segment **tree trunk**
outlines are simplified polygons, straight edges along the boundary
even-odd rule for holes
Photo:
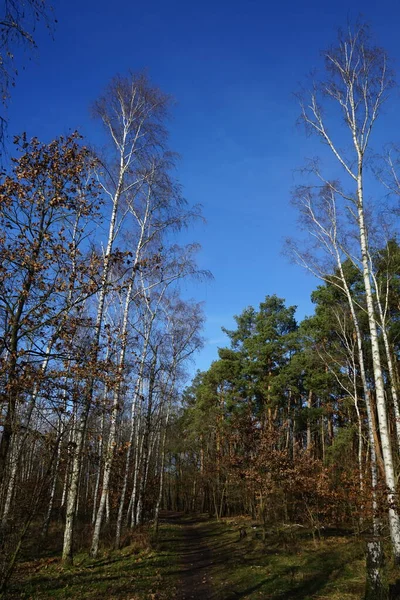
[[[372,355],[373,368],[375,384],[378,420],[386,480],[390,532],[393,551],[396,562],[400,563],[400,523],[396,491],[396,483],[390,437],[388,430],[387,412],[378,337],[372,293],[366,230],[365,226],[363,202],[362,171],[362,163],[359,163],[358,188],[358,214],[364,285],[365,289]]]

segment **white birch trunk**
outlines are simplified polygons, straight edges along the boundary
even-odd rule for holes
[[[154,528],[156,537],[158,536],[159,524],[159,515],[162,502],[164,487],[164,479],[165,459],[166,441],[170,412],[170,402],[168,402],[167,411],[162,439],[160,454],[161,458],[160,465],[159,490],[156,503],[154,514]]]
[[[397,450],[400,454],[400,414],[399,399],[396,386],[396,375],[393,363],[386,324],[386,316],[385,318],[386,309],[384,310],[382,306],[382,299],[377,280],[375,275],[371,270],[371,274],[374,282],[376,297],[376,303],[378,310],[380,321],[380,326],[385,348],[386,358],[389,374],[390,386],[392,397],[395,420],[395,425],[397,444]],[[388,281],[387,286],[390,285]]]
[[[328,81],[323,82],[323,88],[342,111],[344,121],[350,133],[355,152],[350,159],[336,146],[327,129],[323,113],[318,101],[316,87],[311,94],[311,102],[302,103],[302,115],[305,123],[310,126],[330,149],[349,177],[355,187],[354,194],[348,193],[335,183],[327,182],[316,169],[319,177],[332,189],[334,194],[340,194],[347,203],[346,207],[357,223],[361,261],[361,269],[366,299],[378,419],[387,492],[389,524],[393,552],[396,562],[400,561],[400,524],[392,450],[388,427],[386,402],[373,294],[371,282],[372,276],[369,260],[370,255],[364,209],[363,180],[364,157],[368,147],[371,133],[390,84],[390,77],[385,54],[371,45],[366,28],[360,27],[353,32],[349,30],[348,35],[339,38],[339,48],[329,50],[324,54],[328,65]]]
[[[82,409],[75,441],[75,447],[73,457],[73,462],[70,485],[68,490],[67,509],[62,557],[64,564],[72,564],[73,558],[73,550],[72,546],[75,510],[77,505],[77,501],[78,487],[82,453],[86,430],[86,426],[91,406],[93,389],[93,378],[88,384],[88,388],[85,393],[84,404]],[[103,320],[106,295],[109,276],[111,265],[111,256],[114,242],[118,209],[123,188],[124,176],[126,167],[124,153],[125,155],[125,144],[127,132],[124,130],[123,139],[121,145],[119,174],[118,178],[118,182],[113,200],[113,206],[110,221],[107,245],[104,258],[103,269],[97,313],[93,346],[93,350],[90,359],[95,362],[98,356],[101,328]]]
[[[57,445],[57,451],[53,478],[50,495],[48,507],[41,534],[43,538],[47,536],[47,535],[54,503],[55,493],[57,484],[59,464],[60,464],[61,450],[61,445],[64,429],[64,423],[62,419],[60,419],[60,423],[59,434]]]
[[[376,456],[376,452],[372,413],[373,409],[371,402],[371,396],[368,385],[365,366],[364,354],[362,336],[353,298],[344,273],[342,264],[336,243],[335,244],[335,251],[338,268],[344,292],[346,296],[350,310],[356,335],[358,359],[367,415],[367,422],[368,436],[370,447],[370,458],[371,480],[372,490],[371,490],[373,509],[373,528],[376,539],[381,531],[381,524],[378,515],[377,487],[378,483],[378,474]],[[357,415],[359,415],[358,409],[358,405],[356,404]],[[377,541],[378,545],[382,542]]]
[[[91,550],[92,557],[96,557],[98,552],[99,540],[101,527],[104,514],[105,505],[109,492],[109,486],[112,467],[116,442],[116,426],[119,409],[121,381],[123,377],[128,338],[129,310],[132,298],[135,280],[136,269],[139,261],[144,241],[145,228],[147,219],[144,220],[137,246],[124,306],[123,319],[121,331],[121,346],[118,367],[118,374],[113,396],[113,400],[111,418],[111,424],[103,476],[102,491],[94,529]]]
[[[130,437],[128,446],[125,466],[123,484],[121,494],[117,519],[115,545],[116,549],[119,549],[120,545],[124,507],[129,475],[131,455],[135,440],[135,430],[137,405],[141,388],[142,382],[144,363],[144,359],[142,354],[142,359],[137,380],[135,386],[134,396],[132,404]],[[147,351],[146,348],[144,356],[146,355]]]
[[[98,451],[99,462],[96,476],[96,480],[93,501],[92,520],[92,524],[94,524],[96,519],[98,493],[100,484],[101,472],[101,468],[103,456],[103,443],[105,432],[105,409],[106,403],[107,391],[106,389],[104,397],[103,410],[102,414],[101,423],[100,437]]]
[[[71,459],[72,457],[68,454],[66,463],[66,467],[64,479],[62,497],[60,506],[63,507],[66,501],[69,484],[71,467]],[[75,424],[75,414],[72,418],[72,423],[68,438],[68,447],[70,448],[73,443]]]
[[[396,482],[390,437],[388,429],[387,413],[378,336],[373,300],[368,256],[367,235],[366,231],[363,204],[362,173],[362,165],[359,165],[358,190],[358,211],[361,253],[362,257],[363,275],[365,289],[372,355],[377,410],[387,490],[389,525],[393,551],[396,561],[400,562],[400,522],[397,505]]]
[[[136,432],[136,448],[134,470],[134,474],[133,487],[132,491],[129,505],[128,510],[128,519],[130,516],[130,527],[133,528],[137,524],[136,517],[136,511],[138,492],[139,483],[140,471],[142,460],[144,443],[144,439],[145,433],[140,434],[140,428],[142,420],[142,412],[140,409],[139,415],[139,419],[138,426]]]

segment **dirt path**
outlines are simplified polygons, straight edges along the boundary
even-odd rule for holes
[[[290,545],[284,542],[282,533],[271,535],[264,544],[258,535],[247,526],[247,536],[239,537],[240,525],[236,519],[220,523],[200,516],[189,517],[178,513],[166,517],[171,524],[172,537],[168,544],[169,560],[173,559],[174,564],[179,566],[169,573],[174,580],[174,593],[167,600],[265,600],[304,600],[324,598],[354,600],[362,596],[365,584],[363,573],[364,563],[364,551],[360,544],[347,536],[331,532],[315,546],[310,532],[291,539]],[[392,599],[400,600],[397,594]]]
[[[176,550],[179,557],[179,570],[176,576],[180,582],[175,598],[179,600],[229,600],[237,596],[228,594],[221,595],[221,591],[217,591],[213,585],[213,570],[223,568],[228,561],[232,554],[232,547],[225,542],[221,542],[220,538],[213,522],[206,518],[198,517],[187,517],[178,513],[167,515],[163,520],[179,527],[181,534]]]
[[[212,598],[212,589],[211,570],[213,563],[212,552],[207,543],[207,532],[204,523],[197,521],[193,519],[189,520],[185,519],[183,526],[183,552],[181,556],[181,577],[182,585],[177,597],[181,600],[192,600]]]
[[[178,557],[179,569],[176,574],[180,584],[175,596],[176,600],[205,600],[213,598],[212,582],[210,573],[213,563],[213,554],[209,544],[210,526],[205,518],[188,517],[180,513],[166,513],[162,519],[164,522],[172,524],[180,530],[179,540],[175,540],[175,550]]]

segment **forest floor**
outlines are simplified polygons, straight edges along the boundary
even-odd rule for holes
[[[56,600],[63,598],[90,600],[96,599],[113,600],[209,600],[263,599],[268,600],[360,600],[363,596],[365,581],[365,561],[362,543],[350,535],[334,531],[325,531],[322,539],[314,541],[311,534],[301,529],[293,530],[288,528],[268,533],[264,542],[261,538],[261,532],[250,521],[242,519],[224,519],[219,522],[202,517],[189,517],[176,512],[163,515],[158,542],[149,542],[149,535],[144,529],[127,541],[128,545],[118,552],[105,550],[98,560],[89,559],[87,554],[77,554],[73,568],[64,569],[60,564],[58,548],[54,547],[53,555],[44,555],[39,559],[31,560],[28,555],[38,547],[34,540],[21,559],[6,597],[11,599]],[[397,578],[394,569],[388,568],[388,575],[392,582]],[[239,533],[242,527],[247,534],[241,537]]]

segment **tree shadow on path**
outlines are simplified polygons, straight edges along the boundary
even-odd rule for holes
[[[358,554],[350,556],[343,545],[322,548],[317,552],[313,551],[302,553],[301,560],[274,547],[254,550],[254,542],[249,538],[246,543],[239,541],[237,532],[204,517],[190,518],[176,514],[168,519],[180,527],[182,534],[175,549],[180,558],[180,568],[174,573],[181,582],[176,596],[177,600],[233,600],[243,598],[274,600],[305,600],[317,597],[328,586],[343,576],[343,571],[350,560],[359,559]]]

